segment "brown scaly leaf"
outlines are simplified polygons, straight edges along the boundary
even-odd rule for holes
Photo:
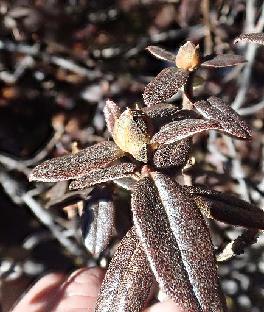
[[[221,129],[216,121],[212,120],[194,119],[187,119],[185,120],[175,121],[167,124],[161,128],[159,132],[155,134],[152,138],[151,143],[169,144],[192,136],[195,134],[206,131],[212,129],[218,130]]]
[[[158,105],[154,105],[142,108],[142,111],[150,118],[153,125],[156,129],[161,128],[159,127],[163,125],[174,120],[173,118],[180,112],[180,108],[179,108],[172,104],[162,103]]]
[[[178,142],[173,143],[159,146],[159,147],[155,152],[153,158],[153,162],[157,169],[158,168],[163,168],[163,169],[177,166],[179,167],[183,167],[187,162],[190,156],[191,150],[191,141],[190,139],[186,139]]]
[[[131,205],[133,213],[134,224],[142,246],[145,251],[153,272],[162,290],[184,309],[195,312],[201,311],[189,280],[188,275],[182,261],[180,251],[175,238],[170,229],[170,225],[165,211],[160,201],[157,191],[151,178],[146,177],[137,182],[132,195]]]
[[[163,102],[172,97],[186,82],[189,76],[188,71],[182,70],[175,67],[169,67],[162,70],[145,88],[143,96],[145,104],[149,106]]]
[[[79,178],[83,176],[88,174],[92,170],[105,167],[115,160],[123,156],[124,152],[120,150],[114,142],[102,142],[86,148],[75,154],[71,154],[45,161],[33,169],[29,177],[30,181],[36,180],[37,181],[50,182],[54,182],[66,180]]]
[[[123,312],[138,312],[142,311],[150,292],[154,279],[144,252],[133,228],[132,228],[122,240],[119,245],[106,273],[96,304],[95,312],[114,312],[118,311]]]
[[[136,167],[137,166],[131,163],[122,163],[120,164],[113,165],[111,166],[103,169],[99,169],[91,171],[90,173],[70,183],[69,188],[70,190],[79,189],[83,189],[99,183],[110,181],[115,179],[119,179],[127,176],[135,171]]]
[[[183,262],[186,269],[195,294],[201,306],[203,311],[225,311],[224,303],[218,276],[216,262],[213,245],[211,241],[210,234],[202,215],[195,203],[190,197],[183,187],[169,177],[161,173],[156,172],[152,172],[151,175],[157,188],[161,201],[167,213],[171,229],[177,240]]]
[[[175,61],[176,55],[168,51],[157,46],[148,46],[146,49],[154,56],[159,59],[161,59],[170,62],[175,63]]]
[[[194,105],[198,112],[204,117],[208,119],[218,121],[223,131],[231,135],[241,139],[249,139],[251,136],[251,132],[248,126],[236,112],[229,106],[223,101],[219,98],[215,97],[210,97],[207,101],[203,101],[195,102]]]
[[[104,113],[105,119],[107,126],[109,132],[113,135],[114,123],[115,125],[116,120],[120,117],[121,113],[120,109],[117,104],[110,100],[107,100],[104,109]]]
[[[222,261],[226,261],[232,258],[233,256],[243,254],[245,249],[256,242],[259,234],[259,231],[255,229],[248,229],[250,230],[246,230],[234,240],[227,244],[223,250],[222,251],[222,252],[217,255],[217,261],[222,262]]]
[[[231,54],[225,54],[221,55],[218,55],[211,57],[208,59],[202,62],[201,65],[203,67],[212,67],[217,68],[233,66],[247,62],[244,58],[243,56]]]
[[[114,227],[115,209],[113,202],[111,198],[106,198],[104,199],[99,199],[94,202],[89,203],[88,200],[86,210],[81,217],[82,229],[82,234],[86,248],[97,258],[100,254],[106,247],[109,243],[114,231]],[[92,220],[91,224],[90,222],[91,218]]]
[[[251,43],[255,43],[259,44],[264,45],[264,33],[251,33],[247,34],[242,34],[234,40],[234,43],[244,42]]]
[[[248,228],[255,228],[259,229],[264,230],[264,211],[252,204],[240,199],[233,195],[225,193],[218,192],[201,186],[193,186],[188,188],[188,192],[192,194],[197,204],[202,210],[206,212],[207,216],[226,223],[234,225],[242,226]]]
[[[145,107],[142,109],[145,114],[150,118],[153,125],[155,129],[159,129],[162,126],[170,122],[183,119],[191,119],[200,118],[199,114],[192,110],[185,110],[177,108],[175,105],[165,103],[163,104],[162,102],[162,104]]]

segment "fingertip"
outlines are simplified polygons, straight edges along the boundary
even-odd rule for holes
[[[180,308],[178,304],[171,300],[169,300],[167,301],[155,304],[148,308],[143,311],[146,312],[187,312],[187,311]]]

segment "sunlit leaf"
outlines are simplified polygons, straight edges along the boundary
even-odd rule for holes
[[[134,172],[137,166],[131,163],[122,163],[120,164],[113,165],[107,168],[94,170],[92,171],[88,174],[70,183],[69,188],[70,190],[86,188],[96,184],[122,178],[128,176],[128,174],[132,173]]]
[[[187,162],[190,156],[191,148],[191,141],[190,139],[186,139],[178,142],[173,143],[164,145],[160,145],[159,147],[154,154],[153,158],[153,162],[156,167],[159,168],[167,168],[180,166],[184,166]]]
[[[234,43],[243,42],[251,43],[255,43],[264,45],[264,33],[250,33],[248,34],[242,34],[234,40]]]
[[[98,312],[141,312],[150,293],[151,287],[153,283],[154,277],[150,269],[147,259],[133,228],[132,228],[122,240],[119,245],[106,273],[98,298],[95,311]]]
[[[249,139],[251,135],[251,132],[249,127],[235,111],[223,101],[219,98],[215,97],[211,97],[206,101],[201,101],[193,103],[198,112],[199,111],[201,115],[208,119],[218,121],[222,128],[224,132],[241,139]]]
[[[195,203],[190,196],[181,185],[164,174],[152,171],[151,175],[158,190],[159,196],[168,216],[170,227],[178,243],[181,254],[182,260],[188,273],[189,278],[196,296],[201,306],[203,311],[223,311],[223,296],[219,282],[213,244],[212,244],[209,231],[201,213]]]
[[[183,308],[189,311],[200,311],[199,305],[195,296],[182,260],[179,248],[176,240],[170,229],[169,221],[165,211],[160,201],[157,191],[151,178],[147,177],[139,181],[136,185],[132,194],[132,200],[131,204],[134,222],[136,230],[151,266],[153,272],[162,290]]]
[[[195,196],[197,204],[203,209],[208,210],[208,217],[211,217],[215,219],[229,224],[242,226],[247,228],[251,228],[264,229],[264,211],[253,204],[247,202],[242,200],[235,196],[230,194],[218,192],[201,186],[191,186],[193,187],[188,187],[188,191]]]
[[[55,158],[44,162],[34,168],[31,173],[29,177],[30,181],[36,180],[37,181],[50,182],[54,182],[66,180],[79,178],[83,176],[88,174],[92,170],[105,167],[115,160],[123,156],[124,152],[120,150],[114,142],[107,142],[105,141],[86,148],[75,154],[70,154],[60,157]]]
[[[181,70],[174,67],[169,67],[162,70],[145,88],[143,96],[145,104],[149,106],[163,102],[170,98],[177,93],[178,89],[182,87],[187,81],[189,75],[188,71]]]
[[[158,143],[163,144],[161,143],[169,144],[192,136],[195,134],[206,131],[212,129],[220,129],[218,122],[210,120],[196,119],[185,119],[187,120],[182,120],[169,123],[161,128],[159,132],[155,134],[152,138],[151,143]]]
[[[153,55],[157,58],[170,62],[175,63],[175,61],[176,55],[175,55],[172,53],[157,46],[148,46],[146,49]]]
[[[244,57],[240,55],[228,54],[224,54],[220,55],[217,55],[202,62],[201,65],[203,67],[216,67],[214,68],[225,67],[234,66],[239,64],[247,62]]]
[[[97,258],[109,243],[114,231],[114,226],[115,208],[113,202],[111,198],[103,198],[92,201],[91,200],[87,202],[85,210],[82,216],[81,215],[82,235],[84,240],[84,244],[89,252]]]
[[[113,133],[114,125],[116,121],[120,116],[121,115],[121,111],[117,104],[114,102],[110,100],[107,100],[103,112],[104,110],[104,115],[108,130],[112,135]]]
[[[136,180],[132,177],[125,177],[123,178],[117,179],[113,181],[115,184],[127,190],[132,191],[136,182]]]

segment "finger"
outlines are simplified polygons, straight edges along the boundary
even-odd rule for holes
[[[34,285],[25,295],[15,307],[11,312],[22,312],[26,311],[28,312],[45,311],[45,307],[48,301],[54,296],[54,292],[57,292],[59,288],[65,279],[65,275],[57,273],[53,273],[45,276],[38,281]]]
[[[54,302],[54,305],[52,311],[57,312],[71,312],[75,310],[79,312],[85,311],[86,312],[90,312],[94,311],[97,296],[105,273],[102,269],[96,268],[91,268],[89,269],[81,269],[75,272],[65,281],[61,287],[59,296],[60,298],[58,303]]]
[[[144,312],[187,312],[187,311],[180,308],[176,303],[171,300],[169,300],[164,302],[155,304],[148,308],[143,311]]]

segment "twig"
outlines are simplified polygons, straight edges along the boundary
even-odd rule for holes
[[[19,52],[32,57],[38,56],[45,62],[54,64],[60,67],[75,73],[81,76],[87,77],[88,79],[93,80],[101,77],[102,73],[98,70],[90,70],[83,66],[77,64],[72,60],[57,56],[53,56],[46,52],[42,52],[38,44],[31,46],[24,44],[19,43],[15,43],[11,41],[6,41],[0,40],[0,50],[5,50],[11,52],[15,52],[13,53]]]
[[[239,89],[236,97],[232,105],[235,110],[239,110],[243,104],[245,100],[247,91],[249,86],[252,72],[252,68],[254,63],[256,52],[258,48],[258,45],[252,44],[248,44],[245,54],[245,59],[248,61],[241,76]],[[261,15],[256,26],[255,23],[255,19],[256,13],[255,0],[248,0],[246,8],[246,19],[245,32],[258,32],[262,31],[264,24],[264,3],[262,6],[262,10]]]
[[[59,243],[69,251],[69,253],[75,256],[80,256],[83,254],[81,248],[73,241],[68,238],[64,235],[64,229],[59,225],[55,223],[52,216],[49,211],[43,208],[33,197],[32,193],[35,193],[35,190],[30,191],[26,192],[23,186],[16,180],[13,177],[2,170],[0,173],[0,182],[6,194],[17,204],[26,204],[34,214],[40,222],[46,226],[49,230],[55,239],[57,239]]]
[[[81,248],[63,234],[63,230],[59,225],[55,224],[51,215],[31,196],[30,191],[22,195],[21,197],[24,202],[30,209],[42,224],[44,224],[50,231],[63,247],[73,255],[76,256],[81,256],[82,254]]]
[[[5,156],[7,155],[0,154],[0,163],[9,170],[17,170],[27,175],[29,174],[30,169],[27,167],[32,166],[44,159],[57,143],[58,142],[59,142],[64,131],[64,128],[59,126],[54,127],[54,134],[50,140],[43,149],[32,158],[31,159],[23,160],[16,159],[10,156]]]
[[[238,181],[240,190],[239,191],[240,196],[246,201],[250,201],[248,189],[247,185],[245,181],[245,177],[243,169],[240,160],[239,156],[236,151],[235,146],[235,144],[232,138],[228,137],[225,136],[224,138],[229,150],[229,154],[232,159],[232,164],[233,164],[231,176],[234,178]]]
[[[251,115],[264,108],[264,98],[262,101],[252,106],[244,108],[240,108],[238,111],[239,114],[244,116],[247,115]]]

